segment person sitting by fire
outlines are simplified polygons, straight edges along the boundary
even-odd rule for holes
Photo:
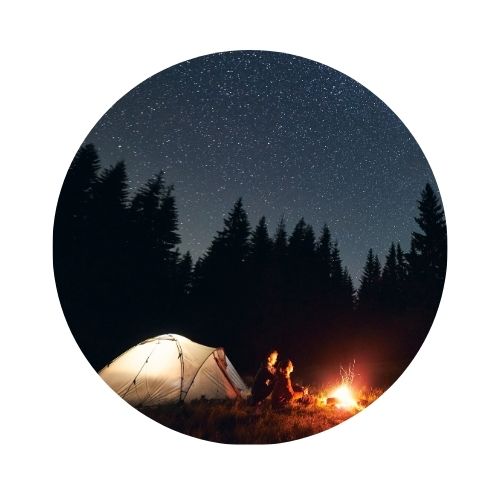
[[[250,403],[253,405],[258,405],[270,395],[273,389],[276,372],[276,364],[278,356],[277,350],[272,350],[268,352],[265,362],[264,361],[260,366],[255,378],[251,392]]]
[[[281,409],[286,407],[295,402],[309,403],[308,389],[292,383],[290,375],[293,371],[294,367],[292,361],[289,359],[285,359],[279,363],[273,388],[271,397],[272,407],[275,409]]]

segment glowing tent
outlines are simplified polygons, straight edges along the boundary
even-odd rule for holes
[[[125,400],[135,407],[145,407],[198,399],[232,399],[248,393],[247,388],[222,348],[209,347],[193,342],[185,337],[174,334],[165,334],[146,340],[126,351],[101,370],[99,374],[110,387]]]

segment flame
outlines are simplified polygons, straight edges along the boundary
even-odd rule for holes
[[[344,383],[336,388],[336,389],[329,395],[337,400],[336,407],[339,408],[348,409],[357,408],[358,404],[353,395],[352,390],[350,386]]]

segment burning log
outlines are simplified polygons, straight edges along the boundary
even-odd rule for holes
[[[335,405],[337,408],[348,409],[354,409],[358,407],[358,404],[353,394],[350,386],[344,383],[336,388],[327,400],[331,399],[335,401]]]
[[[347,369],[340,367],[341,381],[340,385],[331,390],[325,398],[321,398],[321,404],[329,406],[334,406],[339,409],[352,410],[359,409],[359,405],[353,392],[352,383],[355,375],[354,368],[355,360],[353,363],[349,365]]]

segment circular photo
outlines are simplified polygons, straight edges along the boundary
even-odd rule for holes
[[[170,67],[139,84],[106,112],[84,140],[69,168],[60,193],[54,224],[54,271],[61,305],[71,331],[83,353],[113,397],[124,399],[124,411],[132,407],[171,429],[206,441],[235,444],[272,444],[299,439],[330,429],[371,405],[398,379],[420,349],[436,315],[444,284],[447,258],[446,222],[438,187],[426,158],[408,129],[382,101],[350,77],[323,64],[285,53],[258,51],[235,51],[207,55]]]

